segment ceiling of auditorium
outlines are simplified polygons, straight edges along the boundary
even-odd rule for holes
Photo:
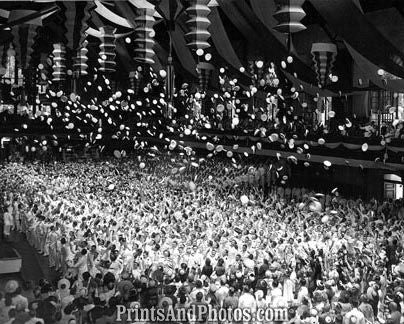
[[[314,84],[316,77],[311,52],[312,44],[318,42],[330,42],[337,45],[338,53],[335,64],[335,72],[339,77],[339,82],[328,86],[329,90],[348,91],[358,89],[355,68],[356,63],[346,45],[350,46],[362,56],[375,65],[397,77],[404,78],[404,0],[306,0],[303,5],[306,16],[302,21],[307,29],[292,35],[296,58],[294,65],[294,71],[301,80]],[[98,7],[105,8],[114,17],[118,16],[132,24],[136,13],[136,5],[147,0],[125,1],[76,1],[33,1],[0,2],[0,20],[2,24],[0,35],[0,43],[4,45],[3,56],[11,40],[14,44],[18,53],[25,52],[30,65],[37,64],[52,51],[52,43],[64,42],[69,50],[77,49],[85,37],[82,31],[96,30],[105,25],[116,27],[116,34],[124,34],[133,32],[132,26],[123,26],[116,20],[108,18]],[[242,65],[246,66],[249,59],[261,58],[278,64],[288,56],[287,37],[273,29],[277,21],[273,17],[277,6],[272,0],[220,0],[211,2],[211,9],[218,15],[212,25],[219,23],[224,26],[224,33],[219,37],[227,37],[232,48],[217,48],[218,43],[211,40],[214,66],[230,65],[234,67],[235,63],[223,54],[227,50],[232,52]],[[162,19],[156,17],[155,32],[157,66],[166,66],[169,46],[166,24]],[[133,58],[133,43],[125,43],[125,36],[117,40],[117,50],[118,76],[120,71],[131,71],[137,66]],[[194,61],[185,62],[190,56],[185,54],[189,51],[184,42],[178,42],[174,47],[174,61],[176,69],[189,77],[195,77],[193,70]],[[31,35],[18,19],[23,15],[21,10],[29,10],[29,14],[45,12],[55,6],[57,12],[34,21]],[[151,0],[158,12],[164,12],[168,6],[174,4],[180,8],[189,6],[187,0]],[[97,63],[99,41],[96,37],[88,35],[89,58],[95,68]],[[176,29],[182,39],[187,32],[186,13],[182,11],[176,22]],[[210,28],[211,33],[217,29]]]

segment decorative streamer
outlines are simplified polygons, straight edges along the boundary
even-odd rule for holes
[[[237,55],[229,39],[220,17],[219,12],[217,8],[213,8],[209,17],[211,21],[210,30],[213,43],[219,54],[231,65],[238,70],[243,66]]]
[[[298,89],[302,89],[302,92],[304,92],[315,97],[319,96],[320,97],[337,97],[341,96],[337,93],[325,89],[321,89],[309,83],[300,80],[291,74],[284,70],[282,70],[282,72],[286,77],[294,86],[294,87]]]
[[[214,69],[214,67],[211,63],[202,62],[197,65],[197,70],[199,83],[200,89],[198,89],[202,92],[206,92],[209,82],[211,75]]]
[[[204,50],[210,47],[210,45],[208,41],[211,35],[208,29],[211,23],[208,17],[211,11],[208,6],[209,0],[192,0],[190,6],[186,10],[187,14],[191,18],[185,22],[190,30],[185,36],[187,41],[187,46],[191,49],[196,50],[200,49]]]
[[[267,28],[282,44],[286,44],[287,38],[285,34],[274,32],[274,28],[278,23],[272,14],[276,12],[276,4],[272,1],[250,0],[251,7],[254,13],[258,18]]]
[[[94,2],[90,1],[88,1],[85,6],[84,9],[84,15],[81,21],[81,26],[80,33],[81,37],[79,43],[80,44],[81,44],[85,41],[87,33],[86,32],[89,27],[88,24],[91,18],[91,13],[95,6]]]
[[[155,33],[153,27],[155,23],[155,20],[153,16],[155,10],[151,8],[141,8],[137,10],[137,16],[135,20],[136,25],[135,32],[135,41],[134,39],[135,47],[135,60],[142,63],[153,64],[155,63],[154,56],[155,58],[155,53],[153,48],[155,43],[153,38]]]
[[[100,1],[96,0],[94,1],[95,7],[94,11],[98,14],[104,18],[117,25],[128,28],[132,28],[131,24],[128,21],[128,20],[116,14],[104,6]]]
[[[116,71],[115,52],[115,47],[116,47],[115,43],[116,39],[114,34],[117,29],[110,26],[99,27],[102,35],[101,38],[100,51],[99,55],[100,57],[99,61],[101,66],[98,70],[105,73],[113,73]]]
[[[87,48],[88,42],[89,41],[85,40],[82,45],[77,51],[77,56],[76,54],[74,65],[74,69],[77,75],[81,76],[85,76],[88,75],[87,68],[88,70],[88,63],[87,65],[88,58],[87,56],[88,50]]]
[[[155,9],[155,6],[149,2],[145,0],[129,0],[129,1],[134,7],[139,8],[148,8]],[[154,12],[154,17],[158,18],[162,18],[162,17],[158,12]]]
[[[96,38],[100,38],[102,37],[102,33],[98,30],[91,27],[88,27],[85,33],[85,36],[90,35],[88,36],[92,36]],[[130,32],[129,32],[121,34],[115,34],[115,38],[118,39],[131,35],[134,32],[132,31]],[[84,36],[83,41],[85,38]]]
[[[194,57],[188,47],[187,49],[185,38],[183,32],[177,26],[172,33],[172,36],[173,46],[177,56],[181,64],[185,70],[194,76],[197,77],[196,68],[195,70],[196,63]]]
[[[335,44],[329,43],[313,43],[311,51],[313,58],[315,68],[319,85],[323,86],[325,85],[332,70],[335,60],[337,53],[337,48]]]
[[[174,96],[175,76],[174,66],[173,65],[172,59],[171,57],[171,62],[169,61],[167,65],[167,76],[165,82],[166,82],[165,86],[166,92],[166,96],[168,103],[172,104]]]
[[[20,34],[20,26],[15,26],[11,28],[11,32],[13,36],[13,40],[14,48],[16,54],[15,55],[16,61],[18,60],[17,59],[21,54]],[[18,63],[20,62],[16,62],[16,65],[18,65]],[[20,59],[18,61],[21,61],[21,57]]]
[[[62,43],[55,43],[57,44],[53,44],[54,49],[53,50],[53,67],[52,65],[53,70],[52,77],[53,75],[52,81],[59,82],[66,80],[66,49],[64,44]]]
[[[27,54],[25,68],[28,68],[31,62],[33,52],[34,52],[35,37],[37,36],[37,29],[38,27],[34,25],[29,25],[28,29],[27,42],[27,49],[26,56]]]
[[[34,10],[17,10],[19,9],[10,11],[8,18],[8,23],[19,20],[25,17],[27,17],[36,13],[36,11]],[[37,24],[39,27],[42,23],[41,18],[39,17],[37,17],[30,21],[25,21],[24,23],[29,23]],[[20,25],[22,24],[18,24],[16,27]]]
[[[131,71],[129,74],[130,83],[131,87],[134,91],[135,95],[136,95],[139,93],[142,79],[144,75],[137,70],[135,71]]]
[[[21,49],[19,65],[22,69],[24,69],[27,61],[27,47],[28,35],[28,31],[29,25],[25,24],[21,24],[19,28],[19,32],[20,40],[19,38],[20,44],[20,49]]]
[[[65,26],[67,30],[66,35],[67,42],[65,46],[71,49],[73,48],[74,33],[76,16],[76,3],[74,2],[66,1],[63,3],[66,8],[65,13],[66,20],[65,21]]]
[[[384,66],[385,70],[397,76],[404,78],[404,65],[403,61],[398,59],[404,55],[394,46],[390,40],[384,37],[381,33],[371,22],[367,16],[362,14],[361,12],[352,0],[325,1],[321,0],[311,0],[310,2],[327,23],[328,26],[346,42],[362,55],[375,64],[380,66]],[[354,32],[353,27],[359,32]]]
[[[4,45],[0,45],[0,77],[2,77],[6,72],[6,70],[3,64],[4,64],[4,60],[3,60],[5,52],[4,54]]]
[[[362,79],[367,79],[371,81],[379,88],[388,90],[400,93],[404,87],[404,79],[397,78],[395,79],[387,79],[383,82],[385,80],[378,75],[378,71],[380,67],[374,64],[358,52],[352,47],[348,43],[344,42],[347,49],[354,61],[358,66],[362,73]]]

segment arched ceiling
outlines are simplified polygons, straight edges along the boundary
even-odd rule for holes
[[[187,7],[187,1],[174,0],[82,1],[40,1],[0,2],[0,43],[7,47],[10,41],[16,42],[17,52],[27,56],[26,64],[38,64],[41,55],[50,53],[54,42],[64,42],[70,51],[76,50],[84,39],[88,40],[90,66],[96,67],[99,42],[96,36],[101,26],[108,25],[115,27],[117,34],[124,35],[133,32],[136,9],[140,6],[154,6],[157,10],[156,15],[155,34],[156,68],[166,65],[169,47],[167,25],[161,17],[177,15],[174,38],[174,63],[177,70],[186,77],[195,77],[195,61],[185,43],[184,36],[187,31],[186,18],[183,8]],[[335,64],[340,81],[330,86],[331,90],[341,89],[348,91],[353,89],[352,70],[353,60],[346,48],[345,42],[374,64],[399,77],[404,77],[404,34],[400,32],[404,26],[404,2],[394,0],[306,0],[303,6],[307,16],[301,21],[308,29],[293,35],[293,43],[296,50],[296,58],[292,69],[299,79],[315,85],[316,81],[311,54],[311,44],[315,42],[334,42],[338,48],[337,60]],[[262,58],[278,64],[289,55],[286,42],[287,36],[279,33],[272,28],[277,24],[273,16],[276,6],[273,0],[218,0],[211,3],[213,25],[210,29],[213,35],[210,41],[214,52],[213,64],[217,67],[225,65],[230,66],[240,78],[247,77],[239,71],[239,65],[247,66],[247,60],[258,53]],[[133,44],[128,44],[121,37],[117,43],[117,54],[118,70],[128,72],[136,66],[133,56]],[[34,14],[33,20],[23,20],[28,16]],[[53,13],[46,11],[56,8]],[[351,29],[357,25],[355,32]],[[16,21],[21,23],[11,25]]]

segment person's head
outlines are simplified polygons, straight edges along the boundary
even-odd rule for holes
[[[201,289],[203,286],[203,282],[201,280],[197,280],[195,284],[195,286],[197,289]]]
[[[362,294],[360,298],[360,302],[363,303],[368,303],[368,298],[366,294]]]
[[[185,304],[187,301],[187,297],[185,295],[181,295],[180,298],[180,304]]]
[[[390,311],[390,312],[394,312],[398,310],[398,308],[397,303],[394,302],[390,302],[388,306],[388,307]]]
[[[359,302],[357,298],[352,298],[351,301],[352,306],[355,308],[359,306]]]
[[[202,292],[198,292],[196,295],[196,300],[197,302],[201,302],[203,298],[203,293]]]
[[[82,277],[84,281],[88,281],[91,277],[90,273],[88,272],[84,272],[82,275]]]
[[[15,308],[11,308],[8,312],[8,316],[11,320],[11,318],[15,318],[16,314],[16,310]]]

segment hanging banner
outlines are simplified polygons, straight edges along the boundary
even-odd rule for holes
[[[286,76],[289,81],[291,81],[295,88],[300,89],[304,92],[313,96],[326,97],[337,97],[340,95],[329,90],[323,89],[321,89],[318,87],[303,81],[297,78],[291,74],[284,70],[282,70],[282,73]]]
[[[400,77],[404,77],[404,64],[402,58],[404,54],[396,49],[394,45],[389,42],[368,20],[357,7],[352,0],[331,0],[327,1],[321,0],[310,0],[310,2],[333,30],[351,46],[360,53],[373,62],[393,74]],[[361,32],[354,32],[356,30]]]
[[[362,79],[367,79],[379,87],[379,88],[396,92],[403,92],[404,88],[404,80],[400,78],[393,79],[383,78],[377,73],[381,68],[374,64],[363,56],[351,46],[345,42],[345,44],[351,56],[355,62],[362,73]]]
[[[210,30],[212,40],[215,48],[223,59],[224,59],[231,65],[238,70],[243,66],[237,55],[229,39],[219,14],[218,8],[212,8],[209,17],[211,24],[209,27],[209,32]]]
[[[173,46],[179,60],[184,69],[194,76],[197,77],[196,68],[195,70],[196,64],[191,52],[186,45],[185,39],[183,33],[177,25],[177,27],[172,33],[172,36]]]
[[[66,46],[71,49],[73,49],[73,42],[75,25],[76,15],[76,2],[66,1],[65,0],[64,5],[66,7],[65,14],[66,19],[65,22],[66,33],[65,36],[67,41]]]

